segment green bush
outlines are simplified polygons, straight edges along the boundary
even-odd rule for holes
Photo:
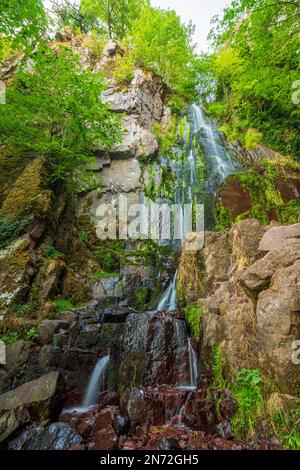
[[[30,341],[33,341],[38,338],[39,335],[36,328],[35,329],[34,327],[30,329],[26,334],[26,339]]]
[[[47,258],[52,259],[61,259],[63,256],[63,254],[56,249],[53,245],[47,245],[47,246],[44,252],[44,256]]]
[[[195,338],[199,340],[201,331],[201,324],[200,326],[201,317],[203,313],[203,306],[190,305],[186,307],[185,306],[184,312],[186,321],[191,330],[192,334]]]
[[[134,58],[129,54],[126,53],[122,56],[118,56],[117,60],[116,61],[115,68],[112,74],[116,81],[120,83],[129,84],[131,83],[134,77]]]
[[[6,344],[12,344],[16,342],[20,339],[20,337],[19,333],[16,332],[12,332],[8,334],[1,337],[0,339]]]
[[[50,302],[56,305],[56,312],[57,316],[66,311],[72,310],[74,307],[72,303],[69,299],[57,299]]]
[[[247,370],[248,369],[243,369],[238,372],[235,383],[233,384],[232,389],[233,394],[238,406],[237,411],[231,422],[232,428],[234,435],[238,437],[249,438],[253,437],[255,434],[257,419],[262,415],[263,405],[263,399],[261,389],[263,382],[259,369]]]

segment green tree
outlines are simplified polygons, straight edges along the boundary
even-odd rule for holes
[[[300,26],[299,22],[300,4],[298,0],[234,0],[229,8],[225,9],[223,18],[216,20],[211,36],[216,49],[211,62],[213,72],[217,81],[216,94],[217,101],[223,104],[222,117],[229,126],[231,136],[236,140],[244,141],[249,129],[255,129],[261,133],[264,143],[281,152],[300,158],[300,143],[299,128],[300,108],[292,102],[293,84],[299,79],[300,73],[299,53],[300,47]]]
[[[182,24],[178,15],[172,10],[163,10],[155,8],[145,8],[133,23],[127,35],[127,44],[133,48],[133,54],[137,63],[142,66],[150,69],[162,76],[165,82],[171,89],[188,98],[194,97],[197,78],[195,63],[196,59],[192,39],[192,35],[194,31],[192,24],[186,25]]]
[[[96,25],[88,16],[83,13],[80,7],[80,2],[73,2],[66,0],[51,0],[51,10],[55,15],[58,22],[58,27],[69,27],[73,30],[78,30],[82,33],[87,33],[93,29]]]
[[[90,161],[92,154],[91,150],[94,143],[108,149],[113,143],[119,140],[121,135],[120,124],[117,119],[100,100],[100,94],[104,87],[103,77],[83,68],[77,56],[72,53],[69,49],[63,48],[58,53],[43,45],[33,57],[34,61],[30,71],[24,66],[15,74],[13,86],[9,87],[7,91],[7,104],[0,107],[0,141],[6,145],[10,145],[23,151],[31,151],[35,154],[43,155],[47,157],[51,177],[51,181],[71,181],[77,168],[84,168],[85,164]]]
[[[81,0],[81,12],[92,21],[95,23],[98,22],[98,28],[106,33],[109,38],[118,40],[123,39],[128,29],[136,18],[138,18],[141,12],[145,6],[149,5],[149,0]]]
[[[43,5],[42,0],[1,0],[0,5],[0,62],[5,56],[5,50],[10,47],[15,48],[27,46],[32,44],[37,41],[37,40],[46,27],[46,17]]]

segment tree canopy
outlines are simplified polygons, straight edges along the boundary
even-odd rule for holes
[[[28,71],[28,63],[21,67],[14,77],[13,85],[7,89],[7,102],[5,106],[0,106],[0,141],[7,146],[32,151],[37,154],[46,156],[52,181],[63,181],[72,178],[76,169],[89,161],[92,154],[92,147],[96,144],[102,148],[109,147],[118,140],[121,134],[120,123],[116,118],[101,101],[99,97],[104,87],[103,77],[88,70],[83,69],[79,60],[69,49],[63,48],[58,54],[47,46],[43,46],[33,55],[33,61]]]
[[[27,46],[37,41],[39,36],[46,26],[46,17],[43,5],[42,0],[1,0],[0,5],[0,61],[5,55],[5,51],[11,47],[14,48],[23,46]]]
[[[280,151],[300,158],[300,143],[299,128],[300,108],[292,102],[293,89],[299,77],[300,67],[299,55],[300,51],[300,2],[295,0],[234,0],[229,8],[225,10],[223,18],[216,18],[211,36],[216,50],[209,60],[217,85],[216,93],[217,103],[211,108],[218,112],[218,117],[227,123],[226,131],[235,141],[238,137],[242,141],[250,130],[256,129],[260,132],[265,143]]]

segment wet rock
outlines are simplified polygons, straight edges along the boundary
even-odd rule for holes
[[[43,431],[43,427],[34,425],[34,426],[28,428],[24,431],[17,437],[8,443],[8,450],[21,450],[26,449],[26,445],[29,444],[32,439],[36,436]]]
[[[251,208],[251,198],[249,192],[242,187],[240,180],[235,177],[235,175],[231,175],[233,176],[228,177],[220,192],[219,196],[223,207],[231,211],[232,219],[243,213],[248,212]]]
[[[34,435],[25,445],[25,450],[67,450],[71,447],[75,445],[80,445],[82,441],[81,436],[71,427],[63,423],[52,423],[42,431],[38,432],[37,431]]]
[[[119,356],[121,360],[119,371],[119,387],[128,390],[135,386],[142,384],[145,386],[154,386],[166,384],[172,385],[183,384],[190,384],[189,356],[186,325],[184,321],[174,318],[171,314],[162,312],[158,313],[146,313],[132,314],[128,316],[126,321],[122,347]]]
[[[237,403],[232,394],[229,390],[225,389],[218,398],[218,411],[222,418],[229,421],[234,415],[237,409]]]
[[[159,439],[156,445],[156,450],[164,451],[165,450],[174,450],[181,449],[177,440],[173,438],[169,438],[163,437]]]
[[[113,407],[107,407],[98,414],[95,419],[95,423],[91,437],[89,445],[89,449],[94,450],[111,450],[116,449],[118,440],[117,434],[113,426],[115,414],[119,413],[117,408]]]
[[[0,410],[0,442],[5,441],[11,435],[20,427],[29,422],[30,420],[29,412],[25,409],[19,408],[8,410]]]
[[[224,439],[232,439],[233,437],[232,431],[231,428],[230,423],[224,421],[216,425],[216,431],[219,436]]]
[[[85,349],[96,345],[99,339],[99,335],[100,327],[99,325],[88,324],[82,328],[79,334],[76,342],[76,346]]]
[[[128,417],[120,414],[115,414],[114,419],[113,426],[118,436],[124,435],[128,433],[130,429],[130,421]]]
[[[119,394],[116,392],[108,390],[101,392],[99,399],[100,406],[103,408],[105,408],[108,406],[119,406],[120,398]]]
[[[43,345],[50,344],[53,340],[53,338],[54,334],[59,333],[61,329],[62,330],[66,330],[70,327],[70,323],[68,321],[64,320],[44,320],[38,327],[39,340]]]
[[[300,223],[286,226],[279,226],[273,227],[266,231],[259,245],[259,250],[264,251],[270,251],[279,248],[282,242],[287,239],[294,238],[300,238]]]
[[[5,392],[10,389],[11,383],[11,379],[8,373],[8,372],[3,369],[0,369],[0,394]]]
[[[0,396],[0,414],[6,417],[5,419],[14,423],[10,427],[11,432],[17,428],[22,422],[25,414],[45,422],[50,418],[58,414],[62,406],[63,394],[58,372],[53,372],[43,376],[38,379],[24,384],[14,390],[5,393]],[[22,419],[19,418],[21,415]]]

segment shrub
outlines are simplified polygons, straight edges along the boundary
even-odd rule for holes
[[[51,302],[56,305],[56,312],[58,316],[62,313],[66,311],[70,310],[74,307],[72,303],[69,299],[57,299],[53,301],[51,301]]]
[[[189,305],[184,310],[185,318],[187,323],[191,330],[192,334],[196,339],[200,338],[201,327],[200,325],[201,317],[203,313],[203,306]]]
[[[100,59],[103,53],[105,46],[105,42],[106,44],[105,38],[99,36],[96,31],[92,31],[86,36],[85,36],[82,43],[82,47],[87,48],[90,52],[94,60],[95,59]]]
[[[118,56],[117,60],[116,61],[115,68],[112,75],[116,80],[116,81],[121,83],[130,84],[132,81],[134,77],[134,59],[132,55],[128,54],[124,54],[123,56]]]
[[[32,341],[38,338],[39,335],[36,328],[35,329],[34,327],[30,329],[26,334],[26,339],[30,341]]]
[[[56,249],[53,245],[47,245],[47,246],[44,252],[44,256],[47,258],[52,259],[61,259],[63,256],[63,254]]]
[[[231,423],[234,434],[239,437],[250,438],[254,436],[258,417],[261,416],[263,407],[263,398],[261,392],[261,388],[263,381],[259,369],[247,370],[248,369],[243,369],[238,372],[235,382],[232,387],[232,391],[235,399],[237,401],[238,409]]]
[[[6,344],[12,344],[16,342],[20,339],[20,337],[19,333],[16,332],[12,332],[8,334],[1,337],[0,339]]]

